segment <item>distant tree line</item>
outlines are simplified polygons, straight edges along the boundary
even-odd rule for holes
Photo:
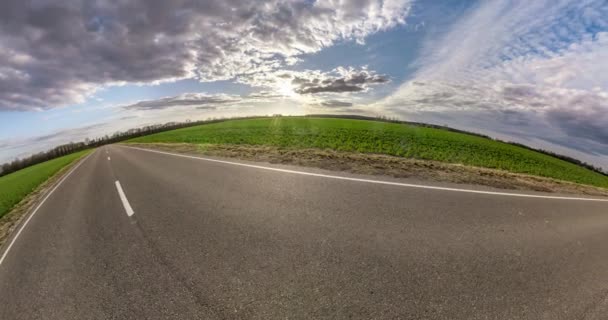
[[[50,150],[44,152],[40,152],[32,155],[28,157],[14,160],[6,163],[0,166],[0,176],[8,174],[33,165],[66,155],[79,151],[83,150],[87,148],[86,143],[82,142],[76,143],[70,143],[58,146]]]
[[[72,142],[55,147],[47,151],[37,153],[27,157],[18,159],[5,163],[0,166],[0,176],[6,175],[30,166],[83,150],[123,141],[133,138],[152,134],[160,132],[208,123],[224,121],[229,119],[213,119],[194,121],[188,120],[184,122],[171,122],[163,124],[151,125],[119,132],[101,137],[93,139],[88,138],[81,142]]]
[[[55,147],[47,151],[34,154],[28,157],[13,160],[0,166],[0,176],[8,174],[30,166],[83,150],[123,141],[138,137],[171,130],[205,124],[221,122],[229,120],[269,117],[267,116],[250,116],[246,117],[216,118],[195,121],[187,120],[183,122],[170,122],[163,124],[150,125],[125,131],[120,131],[113,134],[93,139],[88,138],[81,142],[72,142]],[[384,116],[374,117],[355,115],[310,114],[305,117],[316,117],[370,120],[411,125],[445,130],[477,136],[514,145],[530,150],[538,152],[581,166],[601,174],[608,176],[608,172],[604,172],[601,168],[594,166],[571,157],[558,154],[545,150],[532,148],[522,144],[498,140],[485,135],[452,128],[445,126],[414,122],[410,122]],[[271,117],[280,117],[283,115],[275,114]]]

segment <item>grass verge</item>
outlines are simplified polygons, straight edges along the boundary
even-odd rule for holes
[[[4,176],[0,177],[0,217],[7,213],[11,208],[41,184],[56,173],[61,169],[89,152],[89,150],[85,150],[41,163]]]
[[[493,169],[544,177],[604,188],[608,188],[608,177],[593,171],[548,155],[517,146],[477,136],[433,128],[429,128],[412,125],[363,120],[299,117],[278,117],[227,121],[191,127],[164,132],[128,140],[134,143],[189,143],[194,144],[268,146],[288,150],[312,149],[371,154],[383,154],[411,159],[424,160]]]
[[[608,189],[585,185],[548,178],[508,172],[501,170],[483,168],[425,160],[410,159],[394,156],[314,149],[286,149],[269,146],[193,144],[181,143],[128,143],[129,146],[186,154],[202,155],[216,157],[229,158],[278,164],[302,166],[360,174],[389,176],[420,181],[431,181],[480,185],[503,189],[533,191],[608,197]]]
[[[79,159],[91,151],[89,149],[35,165],[4,176],[0,177],[0,246],[4,241],[21,219],[47,190],[51,186]]]

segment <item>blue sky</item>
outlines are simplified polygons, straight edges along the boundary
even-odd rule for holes
[[[566,154],[608,168],[608,6],[604,0],[520,1],[505,0],[471,1],[364,0],[356,1],[269,1],[266,6],[237,1],[207,1],[196,7],[181,1],[160,4],[75,1],[69,3],[45,4],[11,1],[0,3],[0,44],[0,163],[60,144],[149,124],[221,116],[274,114],[339,113],[395,116],[403,119],[443,124]]]

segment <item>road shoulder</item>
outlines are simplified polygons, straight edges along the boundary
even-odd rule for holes
[[[595,187],[547,178],[490,169],[460,165],[375,154],[367,154],[315,149],[288,149],[264,146],[228,145],[206,145],[175,143],[127,143],[123,145],[190,155],[199,155],[281,165],[296,166],[357,174],[379,176],[408,180],[420,183],[432,183],[449,184],[453,186],[460,186],[464,185],[501,190],[538,192],[568,195],[581,195],[599,197],[608,197],[608,190]]]
[[[489,169],[437,162],[403,158],[376,154],[366,154],[313,149],[286,149],[262,146],[224,145],[209,145],[162,143],[150,143],[142,144],[128,143],[124,146],[138,147],[188,155],[195,155],[242,161],[250,161],[254,163],[265,163],[275,166],[287,166],[306,167],[311,169],[346,173],[350,174],[382,177],[386,179],[406,180],[414,183],[431,184],[458,188],[464,186],[474,189],[522,192],[529,192],[560,195],[580,195],[598,197],[608,197],[608,190],[590,186],[546,178]]]
[[[5,244],[12,234],[21,224],[26,217],[31,213],[33,209],[56,185],[67,173],[91,153],[88,153],[70,163],[64,167],[37,187],[25,197],[8,212],[4,216],[0,217],[0,252],[4,252],[5,248]]]

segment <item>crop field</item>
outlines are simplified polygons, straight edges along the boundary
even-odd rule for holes
[[[0,217],[4,216],[11,208],[41,184],[60,170],[67,165],[78,159],[90,151],[86,150],[41,163],[15,172],[4,176],[0,177]]]
[[[174,130],[136,138],[128,141],[140,143],[179,143],[268,145],[286,148],[315,148],[366,153],[374,153],[498,169],[519,173],[535,175],[608,188],[608,177],[579,166],[551,156],[513,145],[477,136],[445,130],[412,125],[363,120],[297,117],[278,117],[227,121]]]

